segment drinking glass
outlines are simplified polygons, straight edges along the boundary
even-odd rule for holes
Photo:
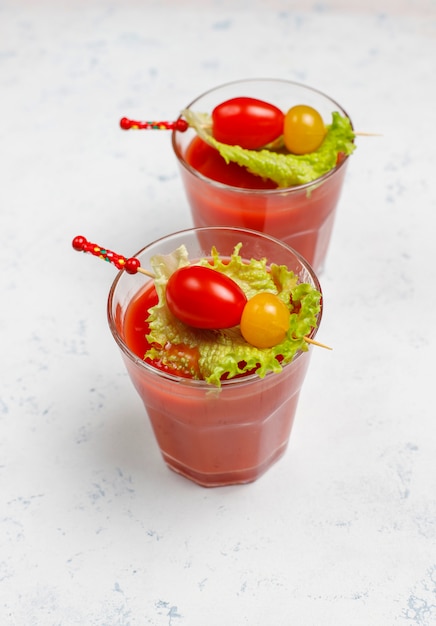
[[[196,227],[225,226],[253,229],[276,237],[295,249],[307,259],[318,274],[324,266],[334,224],[336,210],[342,190],[348,162],[346,155],[335,168],[312,182],[287,188],[251,189],[223,183],[203,174],[190,163],[190,152],[193,148],[193,141],[197,136],[193,127],[184,132],[174,130],[172,134],[172,146],[178,161],[182,180],[191,211],[193,222]],[[343,116],[349,117],[340,105],[322,92],[299,83],[274,79],[247,79],[228,83],[210,90],[196,98],[186,107],[196,112],[209,113],[219,104],[234,97],[244,96],[256,98],[273,104],[285,113],[294,105],[305,104],[313,107],[320,113],[327,125],[332,121],[332,112],[337,111]],[[210,175],[215,175],[213,163],[210,167]]]
[[[167,373],[144,361],[141,354],[135,354],[127,338],[131,331],[127,324],[129,307],[153,284],[153,280],[141,274],[131,274],[121,271],[116,277],[110,290],[108,302],[108,319],[110,328],[134,386],[142,399],[164,461],[173,470],[201,485],[210,487],[255,481],[283,455],[287,447],[301,389],[309,362],[311,350],[298,352],[290,363],[285,365],[280,373],[269,372],[264,378],[251,374],[222,381],[221,388],[208,383]],[[310,265],[295,251],[286,244],[267,235],[245,229],[208,227],[190,229],[166,236],[148,245],[135,255],[144,268],[150,267],[150,258],[157,254],[169,254],[182,244],[186,246],[191,260],[209,257],[212,246],[216,247],[221,257],[230,257],[237,243],[242,243],[241,254],[244,258],[266,258],[269,263],[285,265],[299,277],[300,282],[308,283],[320,291],[320,284]],[[321,311],[318,315],[318,326],[321,319]],[[317,333],[314,328],[311,338]],[[144,309],[144,320],[148,313]]]

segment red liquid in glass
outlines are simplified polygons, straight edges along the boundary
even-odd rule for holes
[[[296,250],[318,271],[323,267],[333,227],[336,207],[341,193],[347,162],[343,163],[315,184],[284,189],[278,189],[275,183],[249,173],[245,168],[233,163],[227,164],[215,149],[207,145],[198,137],[194,137],[187,148],[184,157],[187,163],[207,178],[201,178],[182,166],[181,172],[190,206],[195,227],[216,226],[227,226],[247,228],[266,233],[283,241]]]
[[[249,189],[273,189],[277,187],[276,183],[270,180],[265,180],[258,176],[252,174],[245,168],[231,162],[227,164],[217,150],[207,144],[198,137],[195,137],[189,147],[186,154],[186,159],[189,164],[203,175],[216,181],[227,185]]]

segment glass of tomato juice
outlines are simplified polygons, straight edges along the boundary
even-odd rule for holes
[[[263,379],[252,373],[222,381],[221,388],[203,381],[175,375],[143,360],[147,346],[147,310],[157,302],[153,280],[141,274],[131,274],[121,271],[117,276],[110,290],[108,301],[108,317],[109,325],[134,386],[142,399],[163,458],[170,468],[197,483],[208,487],[251,482],[257,479],[283,455],[287,447],[299,396],[310,358],[310,351],[301,351],[278,373],[268,372]],[[243,229],[207,227],[182,231],[162,238],[147,246],[135,255],[140,261],[143,268],[150,268],[150,258],[156,254],[169,254],[182,244],[186,246],[191,261],[210,256],[211,247],[218,245],[218,252],[222,258],[229,257],[238,243],[242,243],[241,254],[243,258],[266,258],[269,263],[284,264],[298,276],[301,282],[309,283],[320,291],[319,282],[311,267],[299,254],[282,242],[264,234]],[[321,311],[318,315],[318,327],[321,316]]]
[[[332,233],[336,209],[342,189],[349,157],[344,156],[335,168],[312,182],[287,188],[278,188],[273,182],[251,174],[244,168],[234,163],[227,164],[214,148],[205,144],[196,134],[195,129],[189,128],[186,132],[172,131],[172,145],[179,164],[182,179],[190,207],[194,225],[198,227],[223,225],[253,229],[279,238],[302,254],[317,272],[323,269]],[[339,104],[318,90],[290,81],[274,79],[249,79],[227,83],[205,92],[186,107],[196,112],[210,114],[217,105],[236,97],[251,97],[273,104],[285,113],[293,106],[302,104],[311,106],[321,114],[325,124],[331,124],[333,111],[350,118]]]

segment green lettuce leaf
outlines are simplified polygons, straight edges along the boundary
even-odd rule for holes
[[[354,139],[355,135],[348,117],[342,116],[337,112],[332,112],[332,122],[327,128],[326,136],[320,147],[314,152],[303,155],[298,155],[270,149],[249,150],[216,141],[212,135],[210,118],[207,114],[194,112],[189,109],[185,109],[182,114],[188,123],[206,143],[217,149],[227,163],[234,162],[244,167],[253,174],[273,181],[281,188],[304,184],[314,181],[328,172],[336,166],[339,153],[350,155],[355,149]]]
[[[257,293],[268,291],[277,295],[286,303],[291,312],[290,328],[286,338],[273,348],[260,349],[246,343],[238,326],[229,329],[215,330],[196,329],[183,324],[169,311],[165,298],[166,283],[173,270],[189,263],[186,249],[182,246],[171,255],[154,257],[151,262],[156,277],[155,284],[160,302],[149,311],[148,325],[150,330],[147,339],[151,346],[144,358],[156,361],[176,372],[220,386],[222,377],[229,378],[255,370],[259,377],[264,377],[268,371],[279,372],[284,364],[290,362],[297,352],[308,350],[304,336],[309,334],[317,323],[321,294],[308,284],[298,282],[298,278],[284,266],[272,265],[268,268],[266,259],[252,259],[247,263],[240,255],[241,243],[235,249],[230,259],[222,260],[214,247],[209,258],[200,260],[198,264],[208,266],[229,276],[239,284],[249,298]]]

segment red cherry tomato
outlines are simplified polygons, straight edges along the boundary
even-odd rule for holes
[[[194,265],[181,268],[175,271],[169,278],[166,289],[166,298],[168,306],[173,315],[187,325],[198,328],[209,329],[229,328],[239,324],[243,310],[247,300],[243,291],[236,282],[224,274],[207,267]]]
[[[258,149],[275,140],[283,133],[284,115],[282,111],[272,104],[256,99],[248,97],[238,97],[226,101],[216,106],[212,113],[213,135],[216,140],[225,144],[236,145],[246,149]]]
[[[290,313],[284,302],[277,295],[267,292],[261,292],[252,297],[247,303],[244,309],[240,323],[241,332],[245,340],[252,345],[258,348],[270,348],[282,342],[286,336],[290,322]]]

